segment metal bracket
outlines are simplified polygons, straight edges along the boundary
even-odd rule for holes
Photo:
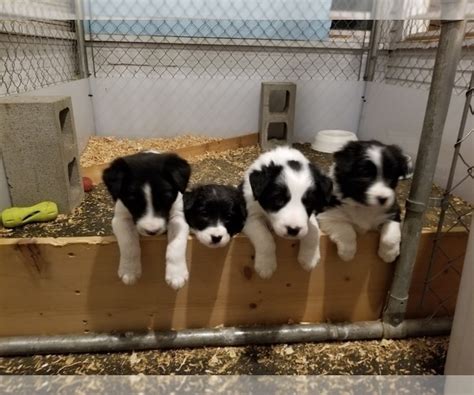
[[[407,198],[406,205],[406,209],[413,212],[421,213],[425,212],[426,208],[426,204],[424,203],[408,199]]]

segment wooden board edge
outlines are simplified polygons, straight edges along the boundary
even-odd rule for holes
[[[196,156],[202,155],[208,152],[222,152],[228,150],[241,148],[256,145],[258,144],[258,133],[253,133],[251,134],[243,135],[198,145],[180,148],[171,151],[181,156],[185,159],[190,159]],[[110,162],[86,167],[81,167],[81,176],[90,178],[95,185],[102,183],[102,173],[104,169],[108,167]]]
[[[109,235],[111,236],[87,236],[65,237],[44,237],[22,238],[0,238],[0,248],[2,245],[29,244],[49,244],[60,247],[69,244],[75,244],[79,243],[90,244],[103,244],[116,243],[115,236]],[[447,234],[454,235],[467,234],[466,228],[461,227],[455,227]],[[154,236],[143,238],[141,240],[166,240],[166,235],[162,235],[158,236]],[[435,234],[436,231],[425,227],[422,232],[423,235],[428,234]],[[233,237],[243,239],[248,238],[243,234],[239,234]],[[321,238],[325,238],[329,236],[321,232]],[[194,240],[196,236],[190,235],[188,240]],[[377,232],[368,232],[372,234]]]

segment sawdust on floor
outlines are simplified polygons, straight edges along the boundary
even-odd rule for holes
[[[183,135],[170,138],[141,138],[133,139],[113,137],[91,136],[85,149],[81,156],[80,163],[81,167],[87,167],[111,162],[115,158],[135,153],[146,150],[169,151],[180,148],[204,144],[222,140],[222,138],[217,138],[205,136],[193,135]]]
[[[61,215],[54,221],[43,223],[34,223],[11,229],[0,228],[0,237],[19,238],[47,237],[100,236],[112,234],[111,221],[113,214],[113,203],[104,185],[100,184],[87,194],[81,205],[68,215]],[[243,148],[214,153],[210,152],[193,158],[190,162],[192,166],[191,186],[199,184],[214,183],[227,184],[236,186],[241,182],[244,172],[258,156],[261,152],[257,145]],[[327,171],[332,163],[332,155],[320,153],[312,150],[310,144],[295,144],[296,148],[302,151],[311,161]],[[437,226],[440,211],[440,207],[430,207],[425,214],[423,227],[435,230]],[[411,180],[401,180],[397,189],[397,197],[403,211],[410,190]],[[451,203],[459,214],[472,212],[472,206],[461,199],[453,195]],[[445,230],[456,223],[458,215],[452,210],[448,210],[445,220]],[[443,195],[443,190],[434,184],[431,195],[434,201]],[[469,217],[465,215],[464,221],[469,224]],[[184,144],[183,140],[178,144]]]
[[[77,354],[0,358],[0,374],[44,374],[83,375],[126,374],[165,375],[172,374],[181,375],[210,374],[219,375],[244,374],[311,375],[315,374],[352,375],[424,375],[443,374],[444,365],[449,341],[449,337],[429,337],[414,339],[291,344],[265,346],[219,347],[96,354]]]

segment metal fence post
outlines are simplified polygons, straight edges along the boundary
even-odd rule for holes
[[[374,20],[372,26],[370,37],[369,48],[368,52],[365,72],[364,77],[364,81],[373,81],[374,79],[376,67],[377,55],[379,45],[381,36],[381,25],[382,21],[378,20]]]
[[[457,65],[460,57],[465,27],[465,20],[459,21],[442,21],[440,37],[423,125],[412,184],[409,197],[406,203],[406,212],[402,230],[402,241],[400,254],[390,291],[383,315],[383,320],[393,325],[397,325],[404,319],[407,307],[408,295],[422,227],[422,220],[430,195],[444,127],[454,84]]]
[[[89,78],[89,72],[87,60],[87,56],[85,44],[84,17],[82,0],[75,0],[75,15],[76,17],[75,22],[75,26],[77,45],[77,49],[79,69],[79,73],[81,78]]]

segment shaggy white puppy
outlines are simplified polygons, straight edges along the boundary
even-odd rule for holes
[[[287,147],[279,147],[261,155],[249,168],[245,173],[242,186],[248,214],[247,220],[243,231],[251,240],[255,248],[255,270],[263,278],[270,278],[277,266],[275,250],[275,242],[268,225],[272,228],[278,236],[293,239],[300,239],[298,261],[305,269],[310,270],[316,266],[320,258],[319,245],[319,228],[314,214],[320,212],[327,203],[331,193],[332,184],[329,178],[325,176],[298,150]]]

